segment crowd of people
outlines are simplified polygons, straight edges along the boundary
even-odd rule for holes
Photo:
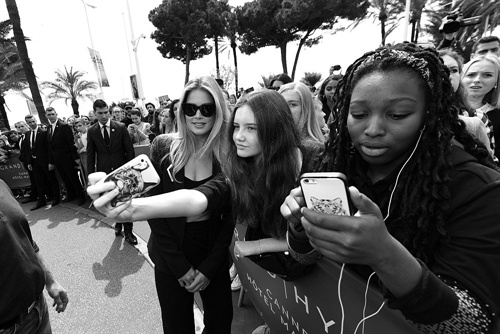
[[[295,82],[284,73],[275,77],[268,87],[256,91],[244,90],[237,99],[224,91],[216,80],[206,75],[188,81],[179,99],[158,108],[148,102],[146,114],[131,106],[124,109],[97,99],[89,116],[61,122],[53,108],[46,109],[50,124],[43,131],[31,115],[15,126],[19,132],[8,137],[11,148],[17,146],[29,172],[39,208],[50,198],[56,206],[61,187],[46,185],[57,170],[66,192],[66,200],[82,199],[84,186],[100,212],[118,221],[114,232],[120,236],[123,227],[127,241],[135,245],[131,222],[147,220],[151,228],[148,250],[155,265],[155,280],[165,333],[194,333],[193,294],[199,292],[203,301],[205,333],[230,333],[232,317],[230,259],[228,252],[235,224],[247,225],[244,241],[235,241],[234,258],[244,257],[287,281],[305,276],[323,256],[341,264],[367,280],[375,273],[387,307],[400,311],[411,325],[423,333],[494,333],[499,330],[500,295],[494,291],[500,279],[500,208],[493,204],[500,196],[500,39],[492,35],[479,39],[467,64],[454,50],[426,48],[408,42],[379,48],[355,60],[344,74],[333,73],[323,81],[317,95],[305,83]],[[355,214],[351,216],[330,215],[307,208],[297,179],[305,172],[339,172],[345,174]],[[113,182],[96,183],[103,177],[134,157],[134,145],[148,145],[152,162],[162,181],[144,198],[135,198],[115,206],[111,204],[119,192]],[[253,333],[270,333],[266,325],[257,328]],[[81,181],[76,173],[80,164]]]

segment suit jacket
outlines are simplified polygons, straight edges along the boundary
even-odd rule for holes
[[[46,131],[39,127],[38,126],[37,131],[35,143],[33,148],[31,143],[32,135],[32,131],[26,133],[23,140],[21,150],[22,161],[27,164],[32,164],[33,156],[36,156],[37,162],[44,166],[48,166],[50,158],[48,157],[50,156],[47,135]]]
[[[89,128],[87,134],[87,168],[89,174],[98,171],[109,173],[134,158],[135,154],[132,142],[129,134],[123,123],[110,120],[110,143],[109,147],[105,144],[99,122],[96,123]]]
[[[50,152],[49,161],[52,165],[55,162],[61,162],[71,160],[73,161],[79,159],[76,148],[74,144],[74,139],[73,132],[71,128],[68,124],[58,120],[52,135],[52,139],[50,141],[50,130],[51,124],[48,125],[47,134],[47,140],[49,144],[49,148]]]

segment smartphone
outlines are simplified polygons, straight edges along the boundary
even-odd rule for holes
[[[327,172],[325,173],[305,173],[300,178],[300,185],[307,207],[317,212],[326,214],[343,215],[352,215],[352,207],[347,186],[347,180],[344,174],[336,172]]]
[[[139,197],[160,183],[160,178],[147,155],[141,154],[112,172],[98,182],[98,183],[109,182],[114,182],[119,190],[119,194],[111,201],[111,205],[115,206],[120,202],[125,202],[133,198]]]

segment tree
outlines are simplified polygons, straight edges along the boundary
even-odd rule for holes
[[[224,2],[216,0],[209,0],[207,4],[207,21],[209,26],[209,30],[206,34],[206,36],[214,40],[215,53],[216,61],[216,72],[217,78],[220,78],[219,63],[219,37],[227,35],[226,29],[228,24],[227,21],[229,17],[230,8],[228,4]]]
[[[207,0],[163,0],[162,4],[149,12],[149,20],[157,29],[150,35],[154,41],[160,45],[157,48],[164,58],[179,60],[186,64],[185,84],[189,79],[189,69],[190,61],[198,59],[210,53],[212,48],[207,45],[205,37],[210,28],[207,19]]]
[[[276,75],[274,74],[268,74],[267,76],[263,75],[261,75],[261,76],[262,81],[257,83],[263,88],[265,88],[269,87],[271,82]]]
[[[237,8],[232,8],[228,15],[227,24],[226,34],[230,41],[230,45],[233,52],[234,67],[235,89],[235,94],[237,97],[238,91],[238,73],[237,54],[236,50],[237,46],[236,40],[237,42],[238,19]]]
[[[0,22],[0,128],[5,128],[10,129],[10,125],[5,108],[5,101],[4,96],[10,91],[15,91],[20,92],[27,87],[27,80],[15,45],[12,38],[7,37],[10,33],[12,29],[11,22],[8,20]]]
[[[430,24],[426,25],[424,30],[433,36],[434,44],[438,45],[443,38],[443,33],[438,30],[444,17],[451,12],[460,12],[464,18],[468,18],[476,16],[480,16],[481,20],[479,24],[461,28],[456,34],[457,45],[456,46],[457,51],[464,57],[464,61],[468,61],[471,53],[473,44],[484,35],[491,34],[494,29],[500,25],[500,2],[493,0],[458,0],[453,2],[453,6],[449,6],[449,1],[442,0],[439,4],[439,9],[430,13]]]
[[[228,91],[228,93],[233,84],[235,78],[235,74],[234,69],[229,66],[224,65],[219,69],[219,74],[215,73],[215,76],[212,72],[211,75],[215,80],[215,78],[219,78],[223,80],[224,84],[224,89]]]
[[[302,79],[303,81],[308,83],[310,86],[315,87],[316,84],[321,80],[322,76],[322,74],[317,72],[306,72],[305,71],[304,76]]]
[[[36,77],[29,56],[25,40],[25,37],[21,27],[21,22],[16,2],[15,0],[5,0],[6,2],[7,10],[13,27],[14,37],[20,58],[21,63],[25,73],[29,86],[33,100],[39,114],[40,121],[43,123],[48,123],[45,113],[43,103],[38,86]]]
[[[87,73],[80,71],[74,71],[72,66],[68,72],[66,66],[63,71],[59,70],[55,70],[56,79],[53,81],[45,81],[41,83],[41,88],[53,90],[47,96],[50,101],[50,105],[53,101],[64,98],[66,105],[70,100],[74,115],[79,115],[79,106],[78,99],[90,99],[95,96],[90,92],[95,90],[99,87],[97,82],[85,80],[82,77]]]
[[[239,24],[238,30],[242,41],[240,50],[247,54],[252,54],[262,47],[273,46],[280,48],[283,72],[288,73],[286,53],[287,45],[290,41],[300,40],[291,77],[294,78],[298,58],[302,47],[316,45],[322,36],[312,37],[317,30],[331,29],[339,17],[353,19],[365,15],[369,4],[367,0],[255,0],[247,3],[239,10],[238,20]]]

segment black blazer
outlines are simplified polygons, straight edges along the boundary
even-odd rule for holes
[[[38,163],[48,168],[49,160],[50,160],[49,155],[50,155],[49,151],[47,135],[46,131],[39,127],[35,130],[37,131],[35,143],[35,146],[32,150],[31,143],[32,131],[26,133],[23,140],[21,150],[22,160],[20,157],[20,160],[27,164],[32,164],[33,156],[35,156]]]
[[[134,158],[135,154],[132,142],[129,134],[123,123],[110,120],[110,146],[108,147],[104,141],[99,122],[96,123],[89,128],[87,134],[87,169],[89,174],[98,171],[109,173]]]
[[[74,144],[74,139],[73,132],[71,128],[68,124],[58,120],[55,127],[54,131],[52,135],[52,139],[50,141],[50,130],[51,124],[49,124],[46,133],[50,152],[49,161],[52,165],[55,162],[59,162],[71,160],[73,161],[79,159],[78,153]]]
[[[210,250],[205,260],[196,269],[203,273],[211,281],[220,270],[228,270],[228,250],[234,230],[234,223],[231,213],[230,192],[226,191],[228,187],[219,187],[216,182],[213,187],[214,191],[213,201],[209,200],[209,209],[211,213],[209,221],[209,244]],[[171,272],[178,280],[191,269],[191,264],[187,259],[182,251],[186,221],[186,217],[152,219],[148,220],[152,232],[148,244],[149,254],[157,269],[164,272]],[[184,168],[175,175],[178,182],[172,181],[167,170],[170,165],[170,159],[166,159],[160,164],[162,157],[168,155],[172,138],[168,135],[161,135],[156,137],[151,150],[151,160],[161,178],[160,184],[151,190],[149,195],[155,195],[185,188],[184,183]],[[218,165],[214,160],[213,167],[213,180],[221,178],[225,180],[221,173]],[[213,182],[207,181],[202,187]]]

